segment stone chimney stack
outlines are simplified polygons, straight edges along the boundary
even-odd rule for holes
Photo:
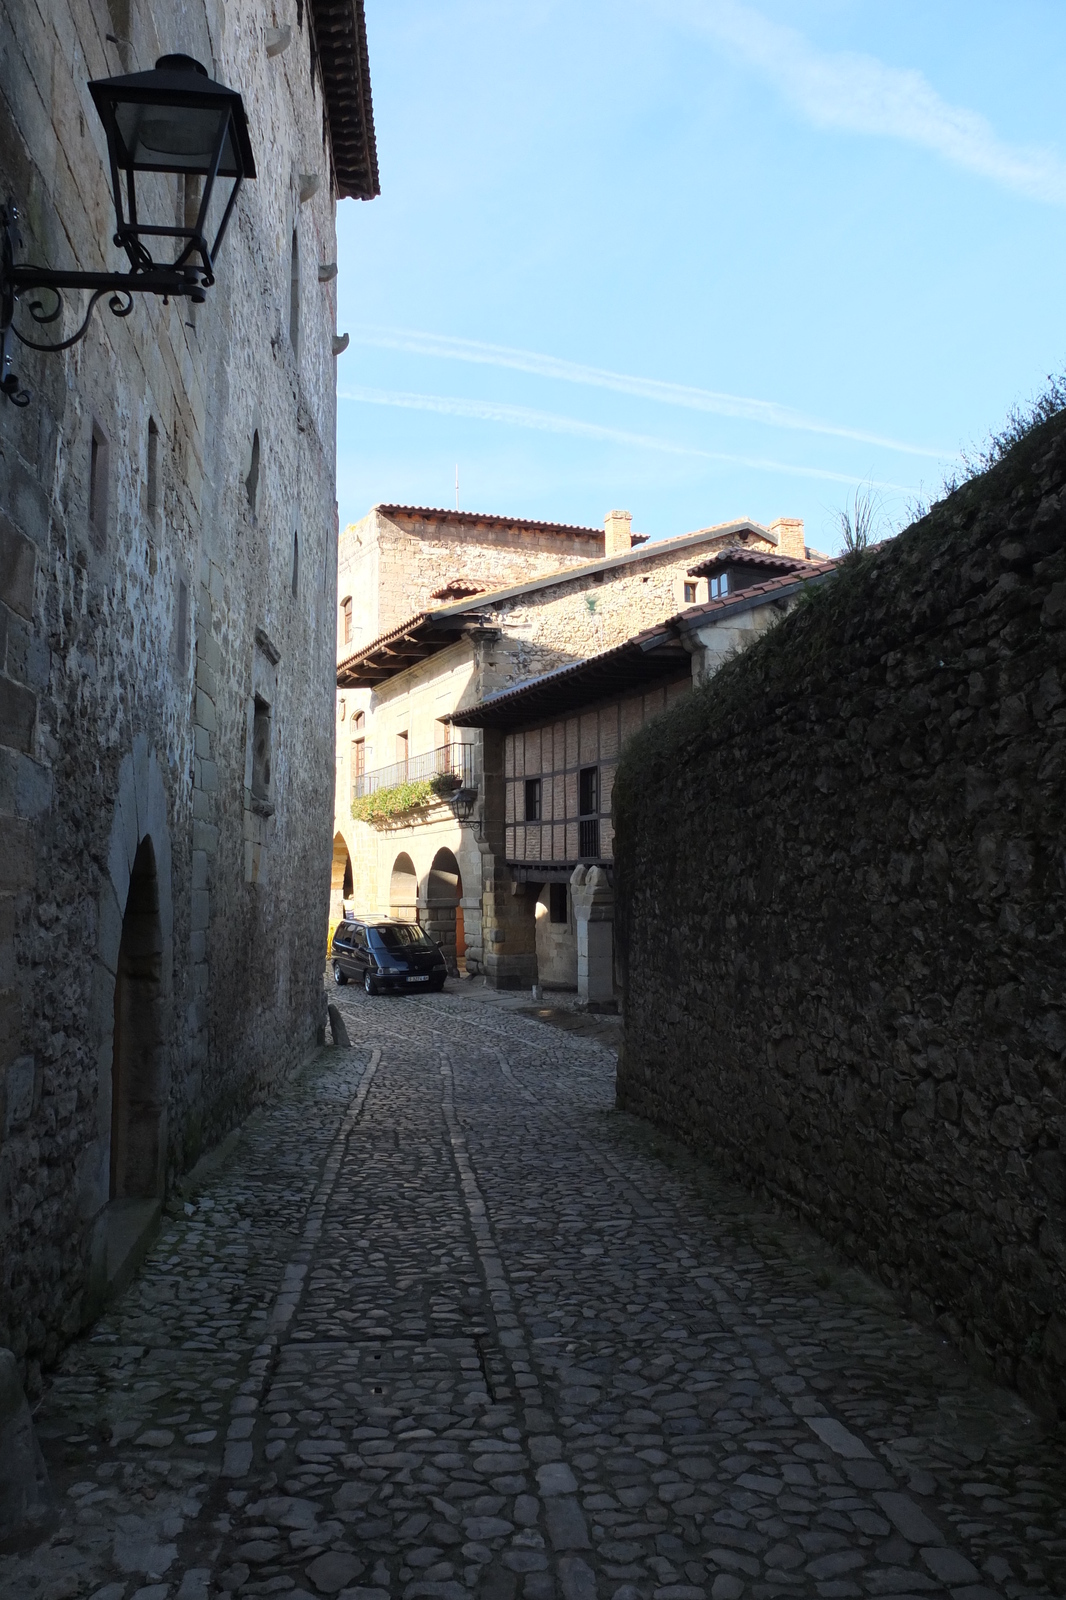
[[[804,521],[800,519],[778,518],[770,524],[770,532],[777,535],[779,541],[776,552],[780,555],[804,559],[805,555],[805,538]]]
[[[631,526],[632,518],[630,511],[611,510],[605,520],[605,556],[610,557],[624,554],[632,548]]]

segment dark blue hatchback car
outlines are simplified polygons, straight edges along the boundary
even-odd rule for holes
[[[333,974],[336,984],[345,985],[352,979],[362,983],[367,993],[441,991],[447,975],[447,966],[439,948],[418,925],[383,917],[370,919],[344,919],[333,932],[330,955]]]

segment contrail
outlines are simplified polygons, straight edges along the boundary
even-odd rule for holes
[[[954,453],[909,444],[813,418],[776,403],[611,371],[535,352],[466,339],[411,330],[364,325],[352,331],[353,341],[364,345],[520,371],[552,379],[619,392],[644,399],[771,426],[850,440],[898,452],[940,460],[952,457]]]
[[[516,405],[357,386],[338,391],[338,400],[425,411],[498,423],[523,428],[594,439],[691,458],[851,485],[866,484],[876,488],[909,493],[909,486],[872,481],[867,477],[688,447],[667,439],[632,433]]]
[[[865,53],[821,50],[796,29],[774,21],[737,0],[662,0],[666,12],[720,42],[775,84],[786,99],[814,126],[902,140],[931,150],[947,161],[1031,199],[1057,206],[1066,205],[1066,163],[1054,149],[1014,145],[1002,139],[982,114],[944,100],[919,70],[893,66]]]

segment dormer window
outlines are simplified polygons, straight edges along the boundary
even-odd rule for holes
[[[723,597],[729,593],[729,576],[727,571],[709,578],[709,594],[712,599]]]

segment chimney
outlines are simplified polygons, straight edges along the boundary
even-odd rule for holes
[[[800,559],[805,559],[805,535],[803,519],[778,518],[770,524],[769,532],[778,537],[777,554]]]
[[[631,525],[632,517],[629,511],[611,510],[605,519],[605,556],[610,557],[624,554],[632,548]]]

